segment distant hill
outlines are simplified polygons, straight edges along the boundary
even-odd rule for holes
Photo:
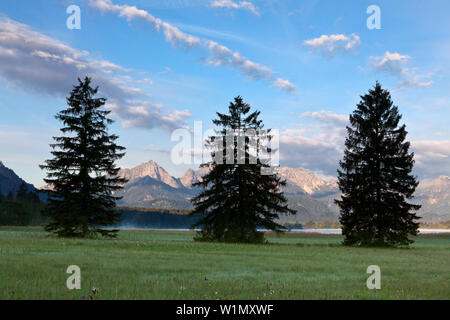
[[[2,161],[0,161],[0,194],[7,196],[11,192],[16,193],[22,183],[25,183],[29,191],[34,191],[35,187],[31,184],[27,183],[16,174],[13,170],[8,168],[4,165]]]
[[[299,223],[305,223],[310,221],[317,222],[322,222],[327,221],[332,222],[338,220],[338,213],[333,211],[328,208],[327,204],[308,195],[304,195],[286,194],[290,208],[297,211],[296,215],[280,215],[280,222]]]
[[[145,176],[141,177],[136,177],[127,183],[122,190],[119,191],[114,195],[124,197],[118,203],[118,205],[151,208],[184,209],[190,209],[191,207],[189,200],[194,194],[194,191],[181,185],[175,188],[167,184],[160,180],[155,179],[149,176]]]

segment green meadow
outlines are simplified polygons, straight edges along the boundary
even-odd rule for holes
[[[341,246],[341,236],[291,233],[279,236],[267,233],[268,245],[253,245],[193,242],[193,232],[147,231],[121,231],[117,239],[60,239],[50,236],[39,228],[24,228],[2,227],[0,231],[0,299],[450,299],[450,234],[438,235],[425,235],[414,238],[415,242],[410,248],[357,248]],[[78,265],[81,270],[81,290],[68,290],[66,286],[67,275],[66,270],[69,265]],[[368,265],[378,265],[381,269],[381,290],[369,290],[365,283],[369,276],[366,272]]]

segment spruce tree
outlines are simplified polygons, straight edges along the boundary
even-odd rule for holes
[[[350,116],[350,124],[347,128],[347,137],[345,143],[344,159],[340,163],[341,170],[338,170],[338,184],[342,194],[341,200],[336,200],[341,212],[340,220],[344,237],[344,244],[353,245],[377,245],[382,246],[407,245],[413,242],[408,239],[408,235],[417,235],[418,227],[416,211],[420,209],[420,205],[408,204],[407,200],[412,198],[419,181],[411,174],[414,162],[414,153],[409,152],[410,143],[405,141],[407,133],[404,124],[400,125],[401,116],[398,111],[398,107],[394,106],[389,92],[377,82],[374,88],[370,90],[368,94],[361,96],[361,100],[356,109]]]
[[[263,228],[281,233],[286,229],[275,221],[279,217],[279,213],[295,214],[294,210],[289,209],[281,189],[286,183],[275,174],[261,174],[263,170],[269,168],[267,158],[262,158],[272,150],[259,144],[261,137],[250,138],[244,134],[250,130],[256,130],[253,132],[262,132],[263,127],[262,120],[258,119],[260,111],[250,112],[250,107],[239,95],[228,107],[229,114],[217,113],[218,118],[212,121],[220,129],[216,131],[217,136],[209,138],[208,145],[217,147],[212,152],[212,161],[201,166],[210,166],[210,171],[198,182],[192,186],[202,188],[201,193],[192,199],[194,209],[191,215],[200,217],[199,221],[191,228],[202,228],[195,240],[234,242],[245,242],[260,243],[264,241],[264,234],[256,229]],[[230,157],[231,161],[223,160],[223,164],[217,161],[217,156],[225,158]],[[267,138],[271,139],[270,130],[266,130]],[[231,142],[227,147],[226,140],[231,136]],[[244,143],[238,143],[239,139],[243,139]]]
[[[105,236],[115,236],[117,230],[108,230],[104,228],[120,221],[120,215],[114,210],[116,200],[121,199],[113,195],[127,180],[116,177],[119,169],[115,164],[116,160],[123,158],[125,148],[116,144],[118,136],[108,133],[108,127],[113,121],[107,117],[110,111],[103,109],[106,99],[93,97],[97,94],[98,88],[91,87],[91,79],[87,77],[83,81],[79,79],[67,100],[68,108],[59,112],[55,117],[63,123],[61,130],[62,136],[54,137],[55,143],[51,144],[53,159],[47,160],[39,167],[48,171],[45,182],[54,188],[49,193],[48,204],[42,214],[50,218],[50,223],[46,226],[46,230],[66,237],[86,237],[98,234]]]

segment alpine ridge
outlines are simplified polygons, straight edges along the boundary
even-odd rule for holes
[[[199,191],[192,187],[192,184],[201,180],[203,175],[207,173],[210,168],[204,167],[196,170],[188,169],[182,177],[178,178],[172,176],[162,167],[154,161],[150,160],[133,168],[124,168],[119,171],[119,175],[130,180],[117,195],[123,196],[118,205],[163,209],[191,209],[190,199]],[[338,209],[333,200],[339,197],[340,193],[335,180],[326,180],[303,168],[280,167],[277,174],[288,181],[284,189],[289,205],[297,211],[296,215],[280,217],[283,222],[332,221],[337,221],[339,214]],[[427,222],[431,221],[435,222],[450,220],[450,176],[441,175],[437,178],[420,181],[412,202],[423,205],[418,214]],[[7,196],[9,192],[16,192],[23,181],[32,190],[36,190],[32,184],[27,183],[0,160],[0,194]],[[46,189],[50,187],[46,186],[39,189]]]
[[[130,180],[117,195],[124,196],[118,205],[137,206],[152,208],[175,209],[191,209],[190,199],[199,191],[191,187],[194,182],[201,181],[203,175],[207,173],[209,168],[205,167],[194,170],[189,168],[181,178],[172,177],[163,167],[151,160],[133,168],[120,170],[119,175]],[[290,206],[297,211],[296,215],[281,217],[284,222],[330,221],[337,221],[339,214],[338,208],[333,201],[341,195],[335,180],[326,180],[303,168],[280,167],[278,173],[282,178],[287,180],[287,184],[284,190]],[[422,204],[423,208],[418,213],[427,221],[440,221],[450,219],[450,177],[442,176],[432,180],[425,180],[419,184],[413,201]]]
[[[183,186],[181,182],[177,179],[171,176],[167,171],[152,160],[134,167],[130,169],[125,168],[120,170],[118,174],[119,177],[128,179],[130,183],[137,179],[148,176],[158,181],[160,181],[174,188],[179,188]]]
[[[25,183],[27,187],[30,191],[34,191],[35,187],[31,184],[27,183],[22,179],[11,169],[5,166],[1,160],[0,162],[0,195],[7,196],[10,192],[15,193],[19,188],[22,183]]]

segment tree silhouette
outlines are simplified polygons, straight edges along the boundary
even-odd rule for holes
[[[65,125],[60,129],[63,135],[59,137],[53,137],[56,143],[51,144],[53,159],[47,160],[39,167],[48,171],[45,182],[54,188],[49,193],[48,205],[42,213],[50,218],[50,222],[45,229],[60,236],[75,237],[87,237],[98,233],[104,236],[115,236],[117,230],[108,230],[103,228],[119,222],[120,216],[114,209],[116,200],[121,199],[113,195],[126,180],[117,177],[118,169],[115,164],[116,160],[123,158],[125,148],[116,144],[117,135],[108,135],[107,128],[113,121],[106,116],[111,112],[103,109],[106,99],[94,97],[99,89],[90,87],[91,79],[87,77],[83,81],[78,79],[79,84],[75,86],[67,100],[68,108],[59,112],[55,117]]]
[[[229,114],[217,113],[218,118],[212,122],[220,128],[218,136],[209,138],[208,145],[216,147],[211,155],[214,160],[201,166],[210,166],[211,170],[203,178],[201,182],[194,183],[193,187],[201,187],[203,191],[191,200],[195,210],[190,214],[201,218],[192,228],[202,228],[196,239],[210,241],[243,242],[264,242],[264,236],[262,232],[258,232],[256,228],[263,228],[280,232],[286,229],[275,221],[279,217],[278,213],[288,213],[295,214],[294,210],[289,209],[281,189],[286,183],[275,174],[262,174],[263,170],[269,168],[269,164],[263,157],[271,149],[264,149],[260,141],[263,137],[259,135],[252,137],[245,133],[252,132],[259,132],[263,127],[262,120],[258,119],[260,111],[250,112],[250,107],[239,95],[228,107]],[[266,138],[270,139],[270,129]],[[227,145],[227,139],[232,142]]]
[[[411,199],[418,184],[415,177],[411,174],[414,162],[414,154],[409,152],[410,143],[405,140],[407,133],[404,125],[398,126],[402,116],[398,113],[398,108],[394,106],[388,91],[382,89],[381,85],[377,82],[373,90],[363,96],[355,111],[350,116],[350,124],[347,128],[348,135],[345,144],[346,149],[338,171],[338,183],[343,197],[336,202],[340,208],[341,213],[340,220],[345,244],[378,245],[406,245],[412,242],[408,239],[408,235],[416,235],[418,228],[417,217],[414,211],[419,210],[421,206],[408,203],[406,199]]]

